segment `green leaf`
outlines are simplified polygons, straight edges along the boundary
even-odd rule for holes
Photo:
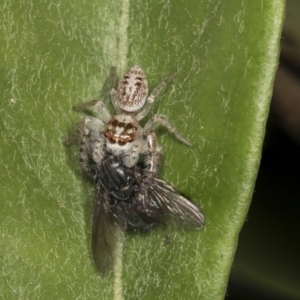
[[[1,6],[1,86],[2,98],[0,104],[1,148],[1,202],[0,233],[1,238],[0,297],[7,299],[199,299],[222,299],[225,295],[228,278],[236,247],[239,232],[245,220],[250,202],[258,168],[274,75],[276,71],[284,6],[284,1],[195,1],[105,1],[91,2],[67,1],[34,2],[5,1]],[[70,110],[73,105],[97,98],[109,103],[107,80],[110,67],[117,66],[120,74],[137,62],[143,66],[152,88],[176,68],[180,73],[158,100],[151,113],[159,112],[167,115],[194,145],[191,149],[181,144],[164,129],[158,129],[158,138],[164,149],[164,162],[162,176],[201,206],[206,214],[206,227],[201,231],[170,230],[172,245],[164,245],[164,232],[158,231],[146,236],[127,234],[120,261],[122,265],[115,277],[102,278],[95,272],[90,251],[92,204],[94,191],[93,185],[80,174],[75,148],[65,148],[63,143],[80,116]]]

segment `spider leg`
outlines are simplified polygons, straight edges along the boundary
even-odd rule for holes
[[[167,117],[163,116],[164,115],[157,114],[148,121],[145,126],[144,129],[145,132],[149,132],[154,131],[156,127],[160,124],[161,124],[166,127],[169,131],[170,133],[174,134],[177,139],[188,146],[192,146],[192,143],[186,139],[183,135],[181,135],[174,125],[169,121]]]
[[[74,110],[80,112],[84,112],[92,115],[96,118],[101,120],[107,123],[111,118],[111,115],[106,107],[102,101],[96,100],[91,100],[91,101],[84,103],[80,105],[76,106],[73,107]]]
[[[146,176],[149,181],[157,174],[158,174],[162,156],[163,151],[162,150],[162,146],[158,145],[156,136],[154,132],[151,132],[146,135],[146,157],[145,161],[146,167],[145,173],[146,171],[147,176]]]
[[[65,143],[66,145],[70,145],[77,141],[79,146],[78,147],[78,158],[80,167],[83,173],[90,177],[94,177],[94,170],[93,166],[101,162],[103,158],[104,154],[105,137],[103,131],[105,124],[100,120],[96,118],[88,116],[82,119],[77,125],[72,135],[69,137]]]
[[[150,110],[153,104],[155,99],[160,93],[174,78],[178,73],[177,71],[176,71],[171,74],[156,87],[151,93],[148,97],[144,106],[142,110],[136,115],[136,119],[139,120],[143,119],[148,113]]]
[[[116,71],[116,67],[112,67],[110,73],[110,90],[111,100],[115,110],[118,114],[121,111],[118,103],[117,92],[117,85],[118,77]]]

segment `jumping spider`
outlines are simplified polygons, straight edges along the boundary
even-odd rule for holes
[[[144,73],[139,65],[135,65],[124,75],[116,90],[116,69],[112,68],[110,78],[110,93],[113,105],[117,113],[112,117],[104,104],[100,101],[94,100],[73,108],[77,111],[87,112],[93,115],[84,117],[78,124],[74,134],[66,142],[70,144],[77,138],[79,142],[78,156],[81,170],[95,181],[97,189],[94,207],[92,242],[93,256],[98,270],[103,274],[113,269],[115,258],[115,246],[120,232],[129,228],[142,229],[149,229],[156,225],[164,226],[171,221],[186,227],[197,229],[202,227],[204,223],[204,216],[200,208],[183,196],[165,181],[157,177],[163,149],[158,145],[156,135],[154,131],[158,124],[164,125],[178,139],[186,145],[191,146],[190,142],[181,135],[165,116],[159,114],[152,117],[143,128],[138,122],[148,114],[155,99],[164,87],[176,76],[177,72],[172,73],[168,78],[163,81],[148,96],[148,83]]]

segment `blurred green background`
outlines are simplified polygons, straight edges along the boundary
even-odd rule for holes
[[[282,34],[280,63],[274,83],[274,91],[268,123],[261,163],[254,194],[246,222],[241,232],[237,250],[231,273],[229,285],[226,299],[256,299],[293,300],[300,299],[300,0],[288,0],[286,5],[286,17]]]

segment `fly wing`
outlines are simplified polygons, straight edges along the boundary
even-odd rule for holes
[[[96,266],[98,270],[101,274],[106,274],[111,271],[112,271],[115,264],[117,254],[118,244],[122,243],[123,237],[123,228],[115,206],[110,205],[110,200],[111,195],[106,192],[103,188],[99,188],[96,194],[94,205],[93,219],[92,240],[92,252],[94,261]]]
[[[164,217],[167,223],[172,222],[178,225],[193,229],[199,229],[203,227],[204,223],[204,215],[200,208],[178,192],[175,188],[163,180],[155,177],[152,182],[148,188],[147,196],[150,202],[158,207],[162,210]]]

